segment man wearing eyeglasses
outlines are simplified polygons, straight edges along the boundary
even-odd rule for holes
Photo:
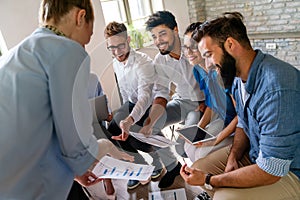
[[[162,166],[156,153],[151,153],[153,150],[153,146],[142,142],[129,135],[129,130],[136,132],[143,126],[143,122],[147,118],[149,109],[153,100],[152,95],[153,82],[156,74],[152,61],[148,55],[131,49],[129,45],[130,41],[130,38],[127,33],[127,28],[123,23],[111,22],[106,27],[104,33],[107,44],[107,49],[112,52],[113,60],[113,68],[116,75],[121,95],[124,104],[118,109],[109,125],[108,131],[113,135],[111,139],[118,140],[122,148],[127,151],[132,153],[135,157],[135,162],[141,164],[146,164],[144,158],[139,154],[137,150],[149,153],[153,157],[153,164],[155,168],[151,178],[156,178],[162,173]],[[129,180],[127,185],[129,190],[137,187],[141,182],[134,180]]]

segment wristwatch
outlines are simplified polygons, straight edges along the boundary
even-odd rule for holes
[[[205,180],[205,182],[204,187],[208,190],[213,190],[213,186],[211,185],[210,184],[210,180],[212,176],[212,174],[207,174]]]

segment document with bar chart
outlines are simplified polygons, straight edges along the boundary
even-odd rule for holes
[[[104,156],[95,167],[92,172],[97,176],[101,178],[123,179],[140,180],[147,180],[151,175],[154,169],[154,166],[137,164],[119,160],[108,156]]]

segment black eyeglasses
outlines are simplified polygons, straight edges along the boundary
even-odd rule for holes
[[[118,44],[117,46],[107,46],[107,49],[110,51],[114,51],[118,49],[119,50],[121,50],[125,48],[126,46],[126,44],[124,43],[120,43],[122,44]]]
[[[197,45],[193,45],[191,46],[187,47],[189,46],[182,46],[182,49],[185,54],[186,54],[190,51],[194,53],[194,52],[198,52],[198,48]]]

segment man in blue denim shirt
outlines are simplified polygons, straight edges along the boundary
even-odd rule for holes
[[[232,148],[225,147],[194,163],[192,167],[183,166],[180,173],[187,183],[202,186],[215,199],[229,200],[238,199],[300,199],[300,144],[300,71],[291,65],[260,51],[252,49],[243,20],[243,16],[238,12],[226,13],[221,17],[201,25],[197,31],[197,35],[200,39],[199,49],[207,64],[218,67],[222,76],[226,77],[235,69],[237,77],[233,85],[233,92],[236,102],[236,107],[238,115],[238,123]]]

